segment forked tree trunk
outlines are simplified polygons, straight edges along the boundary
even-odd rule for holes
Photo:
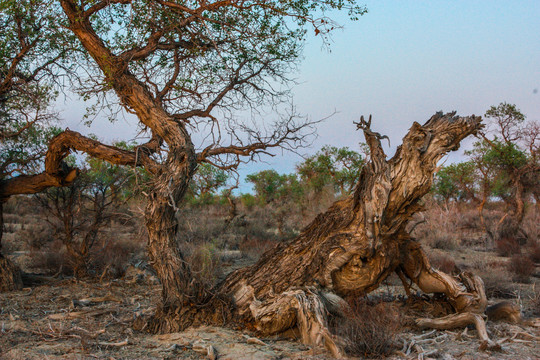
[[[219,287],[219,293],[232,295],[236,317],[252,323],[264,333],[278,333],[297,326],[304,342],[316,345],[325,345],[336,355],[340,355],[339,345],[326,330],[326,311],[339,314],[339,308],[345,306],[344,297],[365,294],[377,288],[383,280],[396,270],[403,279],[407,278],[427,293],[444,293],[458,313],[481,314],[487,305],[482,280],[470,274],[462,274],[460,278],[454,278],[432,268],[420,246],[404,229],[414,213],[421,209],[420,200],[430,189],[437,163],[445,153],[458,148],[461,140],[481,128],[481,117],[456,117],[454,113],[444,115],[438,112],[424,126],[414,123],[393,158],[387,160],[380,143],[381,136],[370,129],[370,122],[361,121],[358,125],[363,131],[371,151],[371,160],[361,172],[354,194],[345,199],[337,202],[326,212],[320,215],[293,240],[265,253],[256,265],[232,273]],[[464,320],[457,321],[452,318],[445,323],[462,325]],[[422,326],[435,325],[423,318]],[[471,315],[464,318],[477,321],[477,317]],[[485,332],[479,324],[482,339]]]
[[[497,235],[499,239],[508,238],[512,238],[517,239],[522,238],[526,238],[526,233],[520,228],[525,214],[524,189],[522,181],[518,174],[512,182],[512,188],[514,189],[514,193],[507,199],[505,199],[508,209],[506,213],[502,216],[497,225]],[[520,245],[523,245],[522,241]]]

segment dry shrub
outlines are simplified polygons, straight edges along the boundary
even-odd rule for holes
[[[239,245],[239,249],[244,255],[253,260],[257,260],[263,253],[275,246],[276,242],[271,240],[249,237],[246,236],[243,241]]]
[[[525,234],[527,238],[534,244],[535,242],[537,243],[540,236],[540,226],[537,225],[540,223],[540,212],[538,212],[538,206],[534,207],[527,209],[530,211],[526,211],[524,218],[521,224],[521,229]]]
[[[218,250],[214,244],[210,243],[195,244],[186,242],[180,243],[180,248],[185,260],[190,266],[193,276],[201,283],[210,286],[214,285],[222,274],[222,270],[221,261]]]
[[[492,260],[486,265],[490,268],[495,269],[504,269],[507,267],[507,263],[506,261],[496,260]]]
[[[438,253],[434,253],[429,257],[431,265],[436,268],[446,273],[450,273],[454,272],[456,265],[454,260],[449,256],[444,254]]]
[[[475,230],[482,230],[483,227],[480,216],[476,210],[463,210],[457,218],[456,222],[457,222],[459,228]]]
[[[30,271],[35,271],[43,274],[50,275],[60,273],[67,275],[72,274],[72,270],[68,260],[65,247],[60,240],[54,240],[49,242],[41,248],[31,248],[29,252],[29,258],[30,260],[27,267]]]
[[[484,282],[486,295],[489,298],[515,298],[518,287],[511,282],[510,275],[503,269],[492,268],[488,268],[481,271],[477,271],[478,275],[481,277]]]
[[[528,257],[524,255],[520,255],[516,254],[511,257],[508,265],[508,269],[513,275],[513,280],[519,282],[524,283],[528,283],[530,277],[535,271],[535,265],[533,261]]]
[[[55,236],[54,231],[50,225],[45,223],[41,223],[37,222],[34,226],[23,229],[19,231],[16,235],[19,241],[23,242],[30,251],[39,251],[42,249],[47,248],[49,244],[55,241]],[[53,246],[54,249],[54,243]]]
[[[399,312],[388,303],[381,302],[374,305],[369,305],[363,298],[351,304],[351,312],[344,318],[335,319],[331,324],[333,332],[345,340],[345,351],[350,355],[355,356],[384,357],[390,354],[397,349],[396,339],[402,328],[402,319]]]
[[[191,269],[197,278],[205,283],[213,285],[221,274],[221,260],[215,247],[211,244],[202,244],[196,247],[188,259],[188,261],[191,265]]]
[[[531,301],[530,305],[531,313],[532,316],[540,317],[540,292],[538,292],[534,291],[532,296],[531,297]]]
[[[536,241],[533,243],[532,243],[528,249],[528,254],[531,260],[536,263],[540,263],[540,242]]]
[[[501,256],[508,257],[515,254],[519,254],[521,251],[520,245],[518,241],[515,237],[504,237],[496,240],[496,249],[497,253]]]
[[[130,239],[118,239],[114,241],[110,239],[102,239],[100,242],[101,244],[95,247],[92,251],[90,258],[89,271],[90,275],[99,276],[104,275],[111,278],[118,278],[123,276],[130,263],[130,260],[140,255],[144,250],[144,246],[142,242],[135,238]]]
[[[443,234],[433,239],[432,246],[433,248],[445,250],[454,250],[458,247],[458,243],[457,239],[456,239],[449,234]]]

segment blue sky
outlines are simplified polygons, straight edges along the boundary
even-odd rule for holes
[[[310,35],[299,72],[291,75],[300,83],[293,90],[298,110],[315,120],[339,112],[318,126],[319,136],[311,148],[304,151],[309,155],[327,144],[358,149],[358,142],[363,140],[353,124],[362,115],[373,114],[373,129],[390,136],[392,148],[388,152],[389,157],[413,121],[423,122],[438,110],[449,111],[455,110],[461,115],[482,115],[491,106],[504,101],[516,104],[529,119],[540,120],[540,93],[534,93],[534,89],[540,89],[540,1],[471,1],[365,1],[368,13],[355,22],[348,21],[345,16],[338,14],[334,16],[345,28],[334,32],[330,52],[322,48],[320,37]],[[121,120],[112,128],[104,121],[96,121],[90,130],[79,123],[81,109],[63,104],[68,127],[87,133],[92,132],[106,139],[125,138],[131,125]],[[280,172],[291,172],[301,158],[293,154],[280,154],[263,164],[254,164],[241,170],[242,175],[273,167]],[[457,161],[470,140],[448,161]]]

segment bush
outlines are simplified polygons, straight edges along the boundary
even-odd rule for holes
[[[519,243],[517,239],[513,237],[503,237],[505,238],[501,238],[496,241],[496,250],[499,256],[510,257],[511,255],[518,254],[522,251],[521,250]]]
[[[221,274],[221,261],[217,250],[214,245],[208,243],[202,244],[196,247],[187,260],[191,265],[191,268],[195,276],[204,283],[214,285],[217,279]]]
[[[144,251],[144,245],[136,239],[119,239],[115,240],[107,239],[100,239],[101,246],[98,246],[92,249],[90,258],[89,268],[91,275],[98,276],[105,275],[109,277],[116,278],[122,277],[125,273],[125,271],[129,265],[129,261],[140,253]]]
[[[424,242],[432,248],[436,249],[447,250],[455,250],[458,246],[458,241],[451,235],[442,231],[438,230],[432,229],[432,231],[425,233],[423,238]]]
[[[362,299],[351,304],[351,310],[350,314],[346,314],[346,318],[335,319],[331,327],[334,333],[344,339],[346,343],[345,350],[349,355],[356,356],[384,357],[392,353],[397,347],[396,338],[402,327],[402,320],[399,312],[394,309],[390,304],[382,302],[375,305],[368,305],[365,300]]]
[[[257,260],[262,254],[271,248],[275,246],[276,242],[271,240],[265,239],[264,240],[257,238],[250,237],[246,236],[243,241],[239,245],[239,250],[245,255],[249,258],[253,260]]]
[[[453,272],[454,272],[456,265],[454,260],[450,257],[444,254],[443,254],[435,253],[437,254],[432,254],[430,257],[430,262],[432,266],[441,271],[449,274]]]
[[[32,271],[37,271],[46,275],[52,275],[60,272],[65,275],[72,275],[72,270],[68,260],[65,247],[60,240],[53,240],[45,245],[41,248],[32,247],[29,252],[29,260],[28,269]]]
[[[511,280],[509,275],[505,269],[489,268],[482,271],[478,270],[478,274],[484,282],[486,296],[489,298],[516,298],[516,291],[518,288]]]
[[[508,270],[514,275],[513,280],[519,282],[528,283],[530,276],[534,273],[535,269],[535,265],[533,261],[529,257],[522,255],[515,255],[511,257],[508,266]]]
[[[528,253],[531,260],[536,263],[540,263],[540,244],[537,240],[536,242],[532,243],[528,250]]]

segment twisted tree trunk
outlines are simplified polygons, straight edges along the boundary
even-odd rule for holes
[[[393,158],[387,160],[380,143],[381,136],[370,129],[370,122],[361,121],[358,126],[363,131],[371,151],[371,160],[363,169],[353,194],[344,200],[336,202],[327,212],[318,216],[296,239],[280,245],[265,254],[255,265],[232,273],[219,287],[219,292],[229,294],[233,298],[236,316],[252,323],[265,333],[278,333],[297,326],[304,342],[327,346],[336,356],[340,354],[339,346],[327,331],[326,311],[338,314],[340,307],[346,306],[342,298],[367,293],[377,288],[382,281],[394,271],[416,283],[424,292],[445,294],[458,313],[482,314],[486,305],[482,280],[469,274],[462,274],[460,278],[454,278],[432,268],[420,246],[404,229],[412,215],[421,208],[419,201],[430,189],[437,163],[444,154],[458,148],[461,140],[481,128],[481,117],[456,117],[454,113],[447,114],[437,113],[424,126],[414,123]],[[479,324],[482,339],[487,341],[487,336]],[[436,325],[424,319],[421,326]],[[466,317],[480,324],[475,315]],[[460,326],[464,321],[454,321]],[[453,320],[446,321],[449,327]]]

